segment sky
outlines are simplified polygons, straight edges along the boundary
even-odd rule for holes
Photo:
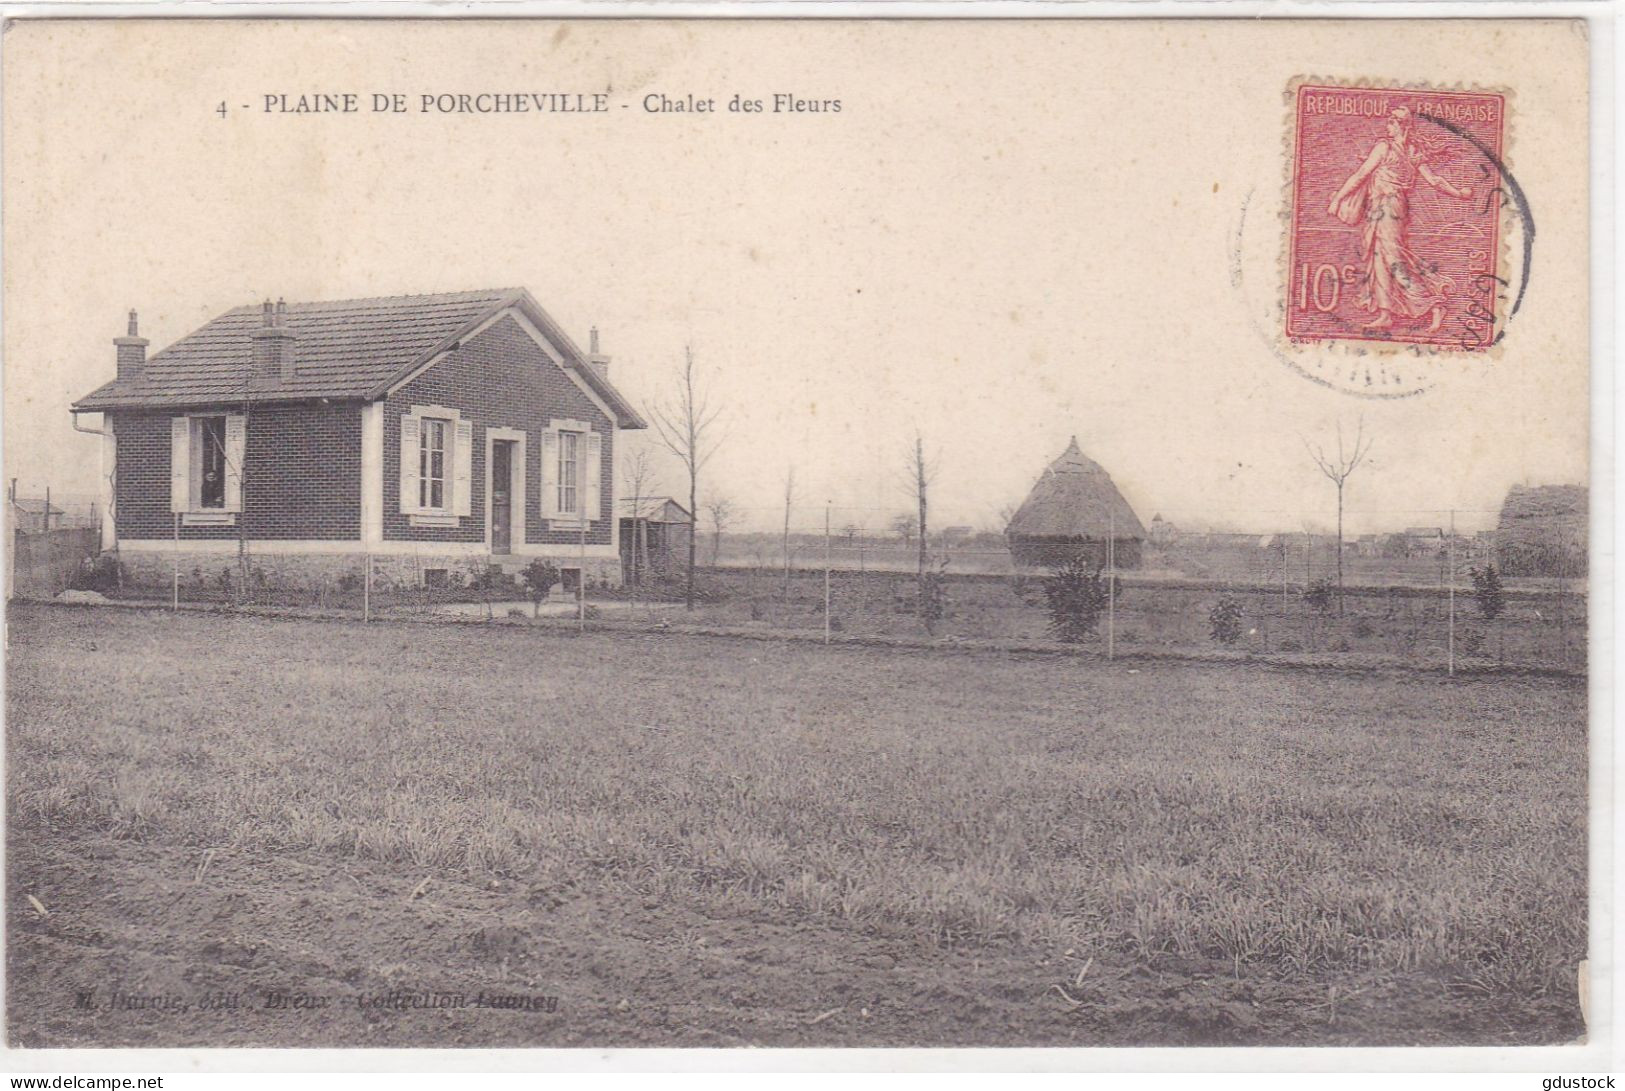
[[[795,471],[795,526],[882,526],[912,505],[906,463],[917,431],[933,466],[932,522],[995,529],[1072,437],[1108,470],[1143,520],[1260,531],[1334,522],[1334,494],[1305,449],[1363,427],[1372,455],[1348,486],[1351,533],[1417,524],[1488,527],[1509,485],[1587,480],[1587,219],[1585,41],[1570,24],[1458,24],[1202,22],[610,22],[60,22],[13,25],[4,39],[4,472],[25,492],[94,493],[99,446],[71,430],[68,405],[113,375],[113,343],[133,306],[154,352],[221,312],[269,297],[301,301],[523,285],[578,340],[596,324],[617,386],[644,408],[669,400],[686,347],[721,411],[722,442],[700,491],[732,500],[740,530],[781,525],[786,477]],[[1313,75],[1509,89],[1508,161],[1529,196],[1539,235],[1524,305],[1494,357],[1419,361],[1432,388],[1412,398],[1376,402],[1313,382],[1288,363],[1337,367],[1346,357],[1285,358],[1277,339],[1290,79]],[[492,115],[419,113],[420,95],[525,91],[606,94],[605,114]],[[267,113],[266,95],[358,93],[357,114]],[[647,113],[647,94],[714,99],[716,113]],[[771,113],[773,94],[841,103],[840,112]],[[405,94],[408,113],[372,114],[372,92]],[[660,459],[661,491],[687,493],[676,463]],[[758,115],[729,112],[734,94],[769,105]]]

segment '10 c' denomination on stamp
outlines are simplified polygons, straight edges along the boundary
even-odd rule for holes
[[[1381,342],[1459,351],[1483,351],[1498,340],[1504,320],[1500,261],[1505,98],[1501,93],[1301,83],[1295,89],[1285,332],[1295,342],[1348,341]]]

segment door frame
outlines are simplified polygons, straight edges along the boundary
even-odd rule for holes
[[[525,526],[525,492],[526,436],[524,430],[489,426],[485,428],[484,509],[484,544],[488,554],[492,549],[494,507],[491,502],[492,490],[493,448],[497,441],[508,441],[514,444],[510,469],[510,555],[520,552],[526,543]]]

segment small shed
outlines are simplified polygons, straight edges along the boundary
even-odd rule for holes
[[[1139,568],[1146,530],[1105,469],[1082,453],[1074,436],[1066,451],[1047,468],[1006,528],[1006,538],[1017,566],[1052,568],[1080,555],[1093,564],[1105,566],[1111,541],[1110,558],[1116,568]]]
[[[627,582],[639,583],[648,577],[658,578],[680,570],[686,561],[689,538],[693,532],[693,516],[669,495],[621,499],[619,525],[622,569]]]

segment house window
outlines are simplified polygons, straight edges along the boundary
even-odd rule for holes
[[[226,507],[226,418],[222,416],[193,418],[193,448],[198,451],[197,492],[199,508],[221,510]]]
[[[558,494],[557,511],[565,515],[578,514],[578,492],[579,474],[578,450],[579,432],[560,432],[558,436]]]
[[[425,418],[421,421],[420,440],[419,506],[424,509],[440,510],[446,507],[445,500],[446,484],[445,475],[448,420]]]
[[[246,421],[243,416],[232,414],[177,415],[170,419],[170,509],[187,526],[232,526],[242,509],[242,488],[246,438]]]
[[[553,530],[578,530],[582,521],[603,516],[603,434],[594,431],[590,423],[573,419],[552,419],[542,433],[542,504]]]

